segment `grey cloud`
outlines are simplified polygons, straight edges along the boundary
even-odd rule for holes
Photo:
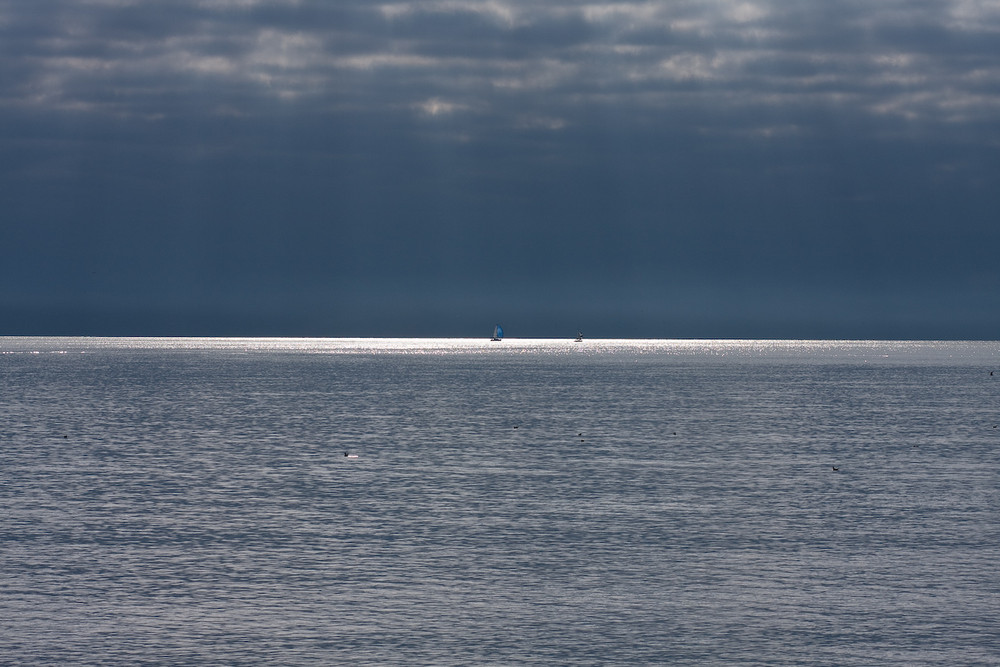
[[[796,2],[556,3],[440,0],[424,2],[0,2],[0,188],[11,222],[0,230],[0,279],[35,286],[22,300],[71,300],[105,312],[144,300],[195,313],[242,309],[244,322],[258,293],[262,312],[293,315],[298,327],[319,326],[309,315],[325,298],[337,303],[343,322],[385,322],[391,315],[363,311],[364,298],[332,297],[352,285],[372,303],[420,304],[437,313],[479,300],[510,304],[537,294],[525,309],[541,323],[545,300],[585,305],[588,289],[604,315],[625,303],[636,326],[663,326],[669,315],[638,315],[676,304],[694,332],[705,310],[750,313],[758,289],[762,313],[818,295],[831,304],[859,303],[875,313],[870,290],[889,300],[930,293],[924,331],[929,331],[949,288],[989,297],[999,284],[991,253],[1000,239],[992,221],[997,206],[1000,15],[987,5],[958,2]],[[965,310],[969,328],[982,319]]]
[[[925,6],[915,16],[904,11],[916,3],[898,3],[893,12],[842,2],[804,9],[796,3],[669,5],[639,3],[614,5],[507,3],[398,3],[387,13],[365,3],[327,8],[317,3],[238,6],[201,3],[146,3],[114,6],[48,2],[34,15],[15,2],[4,5],[4,37],[12,37],[6,74],[17,84],[5,103],[97,110],[113,93],[118,101],[106,110],[120,115],[166,94],[195,94],[203,88],[231,88],[263,100],[278,98],[317,108],[342,100],[407,108],[434,97],[454,96],[452,109],[505,104],[529,110],[550,94],[570,113],[590,96],[603,97],[627,108],[671,108],[670,91],[697,96],[707,105],[734,102],[726,94],[739,90],[742,104],[796,104],[795,95],[863,95],[857,101],[868,113],[944,113],[928,104],[913,108],[907,98],[938,98],[967,89],[977,96],[992,92],[998,72],[993,56],[997,34],[988,23],[948,24]],[[965,104],[981,107],[984,102],[970,94]],[[740,18],[741,7],[760,7]]]

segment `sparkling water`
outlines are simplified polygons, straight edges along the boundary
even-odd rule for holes
[[[1000,344],[991,342],[408,340],[0,338],[0,662],[26,664],[191,663],[232,664],[652,664],[945,665],[1000,664]]]

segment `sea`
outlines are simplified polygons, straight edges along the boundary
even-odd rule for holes
[[[1000,342],[723,340],[331,339],[1,337],[0,342],[0,664],[433,665],[1000,665]]]

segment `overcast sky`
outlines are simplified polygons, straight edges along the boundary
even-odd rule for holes
[[[498,320],[511,336],[706,337],[1000,338],[1000,3],[996,0],[694,0],[642,2],[420,0],[399,2],[259,0],[0,0],[0,334],[488,336]]]

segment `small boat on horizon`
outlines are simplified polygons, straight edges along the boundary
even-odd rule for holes
[[[583,340],[583,336],[582,331],[580,332],[578,332],[578,334],[575,340],[575,342],[582,342]]]
[[[493,335],[490,341],[501,341],[503,337],[503,330],[500,324],[496,324]]]

